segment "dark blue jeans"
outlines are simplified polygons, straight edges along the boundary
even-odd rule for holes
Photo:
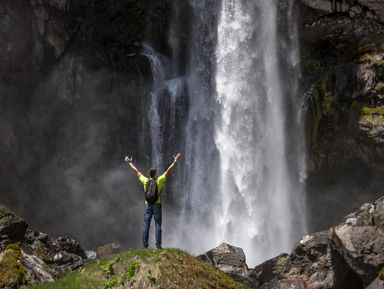
[[[156,248],[162,247],[161,246],[162,241],[161,243],[162,232],[161,228],[162,220],[162,211],[161,204],[145,204],[144,211],[144,216],[143,233],[142,238],[143,236],[143,245],[146,249],[148,247],[149,231],[152,216],[154,216],[155,223],[156,243]]]

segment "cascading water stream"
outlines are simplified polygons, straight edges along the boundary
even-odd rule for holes
[[[297,90],[298,66],[298,49],[292,10],[292,1],[287,0],[288,9],[278,10],[278,0],[265,0],[245,1],[237,0],[207,1],[189,0],[194,12],[194,18],[192,30],[190,66],[187,78],[189,101],[189,112],[186,128],[185,167],[182,205],[177,212],[180,222],[171,231],[170,244],[183,247],[197,254],[224,241],[243,248],[252,266],[284,251],[289,251],[294,242],[305,232],[304,194],[303,183],[305,176],[305,150],[300,101]],[[288,36],[278,34],[278,19],[287,21]],[[285,50],[288,59],[282,60],[281,55]]]
[[[168,59],[154,50],[149,44],[145,43],[143,45],[143,53],[148,59],[151,65],[153,80],[153,88],[149,95],[150,97],[149,103],[150,103],[147,113],[149,122],[149,127],[151,139],[151,165],[159,169],[163,167],[163,157],[165,150],[164,143],[169,146],[172,141],[170,138],[174,137],[176,130],[176,115],[178,110],[177,103],[183,92],[184,80],[180,77],[167,80],[168,72],[170,64]],[[168,131],[168,140],[165,136]],[[162,109],[164,107],[167,109]]]
[[[290,192],[292,188],[287,157],[285,123],[287,117],[285,96],[280,78],[277,39],[277,3],[273,1],[243,1],[223,0],[220,20],[218,26],[216,89],[221,113],[216,123],[215,140],[220,154],[221,166],[221,176],[222,208],[218,216],[218,226],[215,227],[216,235],[229,242],[243,247],[251,260],[262,260],[290,249],[293,236],[298,233],[293,231],[293,223],[295,212],[291,206],[292,196]]]

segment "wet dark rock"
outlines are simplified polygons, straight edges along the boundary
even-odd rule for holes
[[[364,289],[380,289],[384,288],[384,280],[383,280],[378,277],[379,278],[377,278],[367,287]]]
[[[202,260],[208,262],[220,270],[228,274],[233,278],[238,281],[252,288],[257,288],[257,281],[253,276],[246,263],[246,258],[244,252],[241,248],[232,246],[226,243],[222,243],[222,244],[215,248],[202,254],[197,257]]]
[[[288,254],[282,254],[278,256],[269,260],[268,260],[252,269],[252,275],[256,278],[260,285],[261,284],[268,283],[272,281],[274,279],[280,276],[280,275],[283,271],[286,264],[288,262],[289,256]]]

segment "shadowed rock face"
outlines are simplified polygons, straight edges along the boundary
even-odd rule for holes
[[[146,110],[153,81],[150,62],[147,57],[141,54],[143,40],[150,42],[156,51],[169,56],[168,30],[173,1],[135,1],[105,0],[101,1],[5,0],[0,3],[0,121],[0,201],[24,213],[27,219],[54,234],[62,234],[57,226],[49,221],[61,219],[63,232],[84,238],[82,242],[95,247],[102,243],[115,241],[122,242],[128,240],[128,245],[137,245],[138,241],[133,237],[141,233],[136,217],[142,208],[142,196],[128,193],[129,184],[136,184],[135,176],[129,175],[121,158],[126,154],[134,154],[137,166],[145,172],[149,159],[148,122]],[[107,227],[114,228],[109,236],[103,234]],[[115,226],[118,219],[125,220],[121,225]],[[138,185],[131,190],[140,191]],[[128,237],[127,227],[132,228]]]
[[[304,107],[307,111],[307,134],[309,174],[307,181],[309,224],[309,231],[323,230],[332,225],[349,212],[357,209],[361,203],[368,202],[379,197],[384,181],[382,177],[384,156],[383,129],[383,97],[382,84],[384,80],[384,73],[381,60],[384,54],[384,27],[382,17],[384,9],[382,1],[312,0],[298,1],[299,13],[299,30],[302,71],[302,87],[307,99]]]

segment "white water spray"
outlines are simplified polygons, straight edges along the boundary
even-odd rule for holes
[[[190,67],[188,79],[189,109],[185,155],[186,167],[184,189],[184,202],[180,212],[180,221],[172,237],[171,244],[185,248],[196,254],[225,242],[244,248],[249,265],[255,265],[282,252],[288,252],[293,244],[305,231],[304,193],[305,165],[305,150],[300,97],[298,93],[298,50],[295,25],[292,12],[292,1],[287,1],[288,5],[284,12],[285,25],[289,28],[284,38],[277,33],[279,16],[278,0],[258,0],[252,1],[222,0],[220,5],[207,1],[189,0],[195,12]],[[282,48],[287,58],[281,60]]]
[[[290,178],[286,146],[287,137],[285,122],[287,118],[286,106],[279,71],[277,36],[277,4],[273,1],[243,1],[223,0],[220,20],[218,24],[217,65],[216,82],[217,100],[220,104],[221,113],[216,123],[215,139],[220,155],[221,165],[220,169],[221,177],[222,208],[218,215],[218,223],[215,227],[216,234],[220,238],[243,248],[252,262],[261,261],[285,251],[289,251],[292,244],[292,237],[299,232],[294,232],[294,216],[302,213],[294,211],[291,202],[294,195],[290,193],[293,188],[292,183],[297,181]]]

